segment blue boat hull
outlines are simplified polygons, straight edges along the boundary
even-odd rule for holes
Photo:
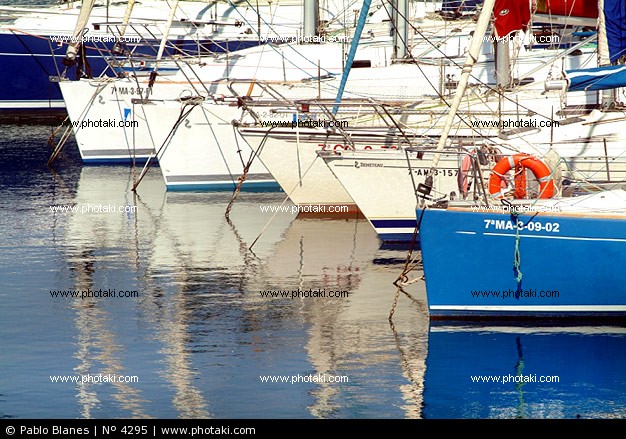
[[[0,85],[0,110],[11,111],[17,109],[64,109],[63,97],[57,83],[50,81],[50,77],[62,74],[65,68],[63,62],[67,49],[67,44],[54,43],[46,36],[25,35],[17,33],[0,33]],[[108,68],[103,56],[110,56],[114,42],[99,42],[86,50],[89,73],[85,65],[82,70],[94,77],[99,76],[104,72],[108,76],[116,75]],[[223,42],[206,40],[201,43],[201,53],[207,54],[217,52],[234,51],[258,45],[259,41],[245,41]],[[187,40],[177,39],[170,42],[175,48],[169,47],[165,52],[165,56],[185,53],[198,54],[198,42]],[[135,57],[156,57],[160,41],[154,40],[143,42],[132,49]],[[76,79],[76,65],[68,69],[67,78]],[[96,50],[96,44],[101,51]]]
[[[592,219],[584,216],[541,214],[534,217],[522,214],[516,219],[523,222],[523,228],[519,228],[519,243],[516,237],[515,220],[509,215],[455,210],[427,209],[423,216],[420,232],[420,238],[430,318],[458,318],[559,317],[585,318],[626,317],[626,286],[623,269],[626,265],[626,220],[606,218]],[[519,265],[514,263],[516,245],[519,251]]]

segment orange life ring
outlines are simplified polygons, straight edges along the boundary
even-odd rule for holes
[[[530,169],[539,182],[540,186],[539,198],[546,199],[553,197],[555,190],[555,185],[551,175],[550,169],[539,159],[533,156],[526,154],[516,154],[502,159],[496,164],[492,170],[489,181],[489,191],[492,195],[500,192],[506,180],[505,176],[510,170],[515,169],[515,198],[524,198],[526,195],[526,188],[525,169]]]

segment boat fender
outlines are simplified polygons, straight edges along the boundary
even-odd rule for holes
[[[472,168],[472,157],[468,154],[463,157],[459,170],[458,177],[458,188],[464,200],[468,195],[471,183],[470,178],[470,171]]]

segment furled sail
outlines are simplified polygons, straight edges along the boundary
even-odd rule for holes
[[[496,0],[493,12],[494,19],[493,23],[496,39],[502,39],[508,37],[513,33],[519,31],[526,31],[531,18],[534,2],[531,0]]]
[[[608,65],[616,62],[626,54],[626,2],[623,0],[599,0],[598,3],[599,14],[598,19],[598,49],[600,57],[600,65]]]
[[[598,51],[600,67],[585,69],[568,70],[564,73],[568,83],[568,91],[581,91],[610,90],[626,86],[626,67],[623,62],[626,51],[626,2],[622,0],[598,0],[597,4],[598,10]]]
[[[69,43],[64,61],[65,65],[71,65],[75,64],[79,49],[88,30],[87,26],[92,10],[94,6],[95,0],[83,0],[80,13],[77,20],[70,44]]]
[[[568,83],[568,91],[589,91],[614,89],[622,87],[626,87],[626,65],[612,65],[593,68],[572,70],[566,71],[566,76]]]

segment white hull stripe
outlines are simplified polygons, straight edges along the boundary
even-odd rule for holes
[[[525,238],[550,239],[570,240],[575,241],[588,241],[611,242],[626,242],[626,238],[592,238],[582,237],[560,236],[549,236],[531,235],[521,234],[518,236]],[[508,237],[515,238],[516,235],[512,234],[496,233],[490,233],[488,232],[483,235],[494,236],[503,236]]]
[[[231,183],[237,181],[239,175],[232,176],[227,174],[220,174],[218,175],[190,175],[186,176],[182,175],[172,176],[166,176],[166,180],[168,184],[183,184],[205,182],[210,182],[223,181]],[[252,180],[275,181],[270,174],[265,173],[261,174],[248,174],[245,181]]]
[[[96,158],[100,158],[104,159],[125,157],[129,158],[140,156],[147,156],[154,155],[154,149],[137,149],[99,150],[87,150],[81,149],[81,153],[83,157]]]
[[[389,228],[375,227],[376,232],[380,234],[392,234],[390,233],[399,234],[413,234],[415,229],[413,228]]]

